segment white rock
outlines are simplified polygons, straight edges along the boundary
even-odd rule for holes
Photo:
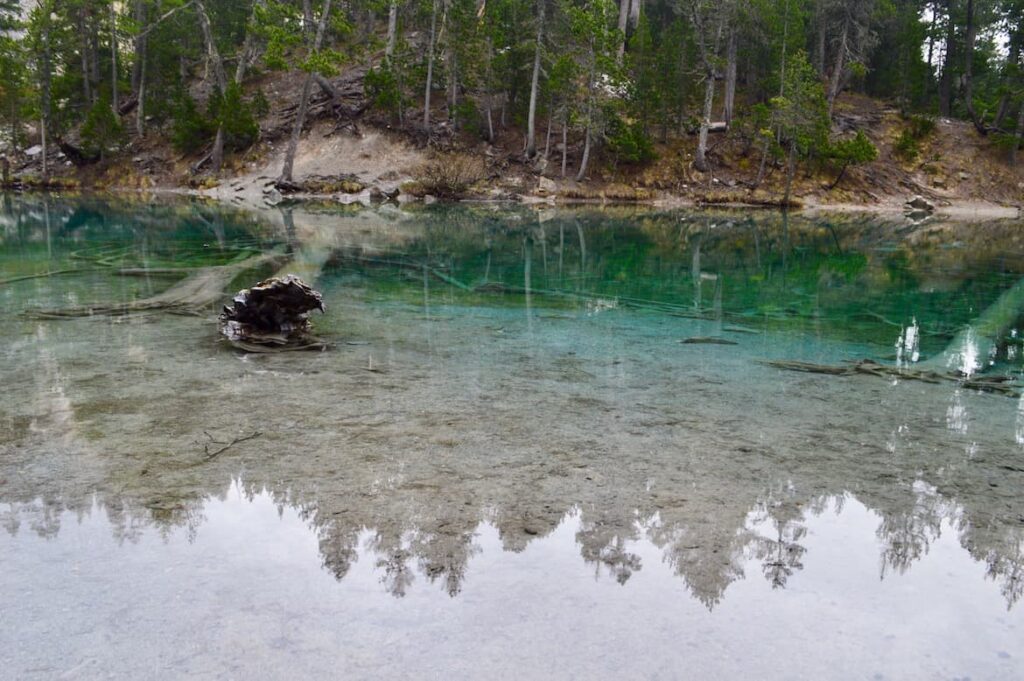
[[[26,149],[24,153],[29,156],[34,156],[39,155],[42,151],[42,145],[35,145],[27,149]]]

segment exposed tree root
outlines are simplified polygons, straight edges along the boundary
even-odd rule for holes
[[[1021,391],[1012,384],[1013,379],[1006,376],[980,376],[966,377],[956,372],[940,372],[928,369],[904,368],[886,366],[869,359],[839,365],[824,365],[800,361],[779,360],[765,362],[769,366],[785,370],[838,376],[871,375],[884,378],[897,378],[907,380],[915,380],[935,384],[946,382],[955,382],[965,388],[1020,398]]]

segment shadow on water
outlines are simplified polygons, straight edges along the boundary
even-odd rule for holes
[[[808,557],[807,522],[854,499],[875,514],[882,576],[908,571],[948,525],[1012,607],[1024,591],[1024,402],[963,388],[886,378],[796,375],[767,367],[764,361],[783,358],[833,364],[866,357],[893,367],[940,356],[961,330],[1024,276],[1018,224],[912,226],[862,218],[788,218],[771,214],[473,208],[247,214],[186,202],[139,206],[36,198],[10,200],[0,218],[3,392],[0,398],[0,522],[12,537],[25,532],[59,540],[63,523],[101,510],[116,538],[131,543],[148,531],[201,533],[207,507],[232,479],[249,499],[267,494],[278,506],[295,508],[316,537],[324,569],[344,580],[366,541],[387,592],[403,597],[417,576],[459,595],[483,524],[494,526],[504,551],[521,552],[573,519],[579,558],[624,586],[645,566],[634,544],[651,544],[698,601],[713,609],[753,558],[773,589],[797,579]],[[155,296],[177,281],[170,269],[221,265],[280,247],[300,255],[325,295],[328,314],[315,323],[336,344],[331,352],[293,356],[243,356],[219,345],[211,318],[152,314],[53,321],[27,318],[22,311]],[[1020,333],[1004,328],[984,369],[1016,380],[1021,371]]]

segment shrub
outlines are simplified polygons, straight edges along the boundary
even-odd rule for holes
[[[262,88],[259,88],[253,96],[250,103],[251,109],[254,114],[261,117],[268,115],[270,113],[271,107],[269,102]]]
[[[259,134],[259,127],[256,121],[251,107],[242,97],[241,87],[236,83],[230,83],[223,96],[211,98],[212,117],[214,124],[214,130],[218,124],[223,127],[225,138],[225,148],[229,150],[240,151],[247,148],[257,141]]]
[[[913,162],[920,155],[921,142],[933,134],[936,128],[936,123],[934,119],[925,116],[913,115],[908,118],[906,127],[902,130],[894,146],[894,153],[900,158],[908,162]]]
[[[617,162],[621,162],[633,164],[647,162],[656,158],[651,140],[639,123],[628,123],[616,116],[610,119],[606,133],[609,151],[613,154]]]
[[[365,76],[364,84],[371,107],[375,109],[386,113],[392,116],[397,116],[401,106],[401,94],[395,72],[385,65],[378,69],[370,69]]]
[[[176,150],[183,153],[191,153],[197,151],[210,141],[216,132],[216,124],[201,113],[198,109],[194,101],[187,93],[183,92],[177,96],[172,108],[172,121],[171,142]]]
[[[463,197],[472,185],[484,178],[485,174],[485,168],[483,162],[479,159],[471,156],[460,154],[454,154],[434,158],[423,165],[417,178],[417,182],[425,194],[429,194],[443,198],[455,199]]]
[[[841,166],[839,174],[830,189],[838,185],[849,166],[868,163],[878,158],[878,150],[862,131],[857,131],[855,137],[841,140],[830,145],[827,156],[831,161]]]
[[[117,148],[124,141],[124,131],[117,117],[112,110],[110,99],[103,95],[88,112],[81,130],[81,135],[84,148],[90,153],[99,155],[102,160],[112,148]]]

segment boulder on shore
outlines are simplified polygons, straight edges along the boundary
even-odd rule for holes
[[[935,205],[923,197],[921,196],[916,196],[906,203],[906,206],[911,209],[918,211],[925,211],[930,213],[935,211]]]

